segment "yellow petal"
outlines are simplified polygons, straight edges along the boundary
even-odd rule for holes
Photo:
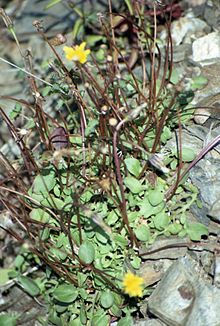
[[[86,42],[82,42],[79,46],[79,49],[82,51],[84,51],[86,44]]]
[[[68,60],[72,60],[72,59],[74,55],[74,49],[71,47],[64,46],[63,49],[65,53],[66,57]]]
[[[128,295],[132,297],[135,296],[142,296],[143,291],[143,287],[144,282],[143,278],[133,274],[131,272],[127,272],[129,273],[125,274],[123,282],[124,292],[128,294]]]
[[[68,47],[66,46],[63,48],[66,55],[66,58],[69,60],[77,61],[81,63],[82,64],[86,62],[87,61],[87,57],[90,53],[90,51],[89,49],[85,50],[86,42],[82,42],[80,45],[76,45],[73,47]]]

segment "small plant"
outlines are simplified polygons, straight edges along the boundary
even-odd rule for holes
[[[108,325],[111,321],[120,320],[120,325],[130,325],[140,312],[140,297],[145,298],[151,293],[144,285],[144,280],[139,272],[142,261],[139,249],[146,248],[160,236],[188,236],[193,240],[198,240],[209,231],[200,223],[191,224],[186,214],[192,204],[197,202],[197,189],[182,177],[181,172],[186,163],[193,161],[195,153],[179,146],[179,151],[163,152],[163,148],[178,125],[181,134],[181,122],[190,118],[191,111],[184,111],[187,101],[180,105],[181,96],[170,81],[172,74],[172,41],[170,35],[171,17],[165,15],[165,11],[158,2],[153,4],[153,20],[144,15],[145,7],[138,2],[125,1],[123,10],[130,9],[124,14],[113,13],[109,0],[109,13],[106,17],[99,15],[100,28],[92,47],[85,49],[85,41],[63,46],[63,56],[58,55],[55,46],[45,35],[40,22],[34,22],[37,29],[54,54],[54,60],[50,65],[54,70],[48,85],[39,89],[33,75],[29,76],[31,91],[35,96],[35,103],[9,98],[17,103],[9,118],[1,108],[2,116],[21,152],[16,167],[1,153],[1,160],[5,170],[5,177],[0,186],[3,204],[23,231],[22,235],[14,229],[9,232],[23,245],[16,268],[10,275],[32,296],[42,296],[48,305],[48,322],[57,325]],[[163,14],[168,33],[165,57],[163,61],[157,38],[157,11]],[[59,107],[54,106],[52,115],[44,112],[42,95],[59,99]],[[33,261],[45,272],[35,279],[22,274]],[[21,117],[24,124],[20,130],[14,125]],[[132,45],[123,30],[128,31],[132,37]],[[135,71],[135,65],[143,68],[138,75]]]

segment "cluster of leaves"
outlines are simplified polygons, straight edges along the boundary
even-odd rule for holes
[[[59,73],[53,75],[52,85],[40,91],[46,96],[54,96],[59,92],[63,112],[52,117],[44,112],[41,100],[38,97],[34,106],[26,102],[25,105],[32,108],[34,115],[25,117],[27,121],[23,128],[29,136],[24,140],[20,140],[12,121],[22,116],[21,103],[10,114],[11,122],[3,115],[21,150],[26,179],[32,179],[31,187],[26,183],[22,175],[11,166],[7,170],[15,186],[13,197],[17,199],[17,207],[5,198],[3,202],[26,232],[25,240],[15,231],[11,233],[18,239],[27,243],[23,248],[24,252],[16,259],[16,272],[12,271],[10,275],[32,296],[42,295],[48,304],[48,321],[56,325],[106,325],[114,320],[119,320],[118,326],[131,324],[131,314],[135,314],[139,309],[137,302],[123,294],[122,279],[128,269],[138,274],[142,261],[138,248],[146,248],[155,241],[158,236],[187,236],[192,240],[200,240],[202,235],[207,235],[207,229],[200,223],[190,223],[187,217],[187,212],[192,204],[197,202],[197,191],[187,180],[178,180],[178,174],[185,163],[192,162],[195,156],[191,150],[183,148],[158,154],[172,136],[173,131],[176,126],[190,117],[191,111],[184,110],[188,103],[182,100],[184,93],[177,97],[174,88],[167,89],[172,75],[170,57],[171,40],[168,35],[165,62],[162,70],[160,51],[155,39],[149,33],[149,22],[143,14],[144,8],[132,7],[129,1],[125,1],[135,17],[120,15],[121,19],[119,25],[132,32],[139,55],[135,63],[144,68],[140,74],[134,72],[126,57],[131,53],[127,36],[117,30],[118,25],[112,21],[113,16],[110,9],[110,23],[100,16],[101,34],[89,39],[94,44],[92,62],[82,65],[65,62],[58,56],[55,48],[49,43],[56,57],[53,63]],[[31,251],[31,259],[38,263],[43,261],[47,267],[44,274],[35,279],[22,275],[27,266],[28,256]],[[31,142],[35,145],[38,136],[42,145],[38,151],[31,149]],[[175,184],[175,191],[168,197],[169,190]],[[102,46],[96,48],[95,43],[100,41]],[[171,25],[168,19],[167,24],[168,31]],[[10,194],[7,178],[5,182]],[[40,27],[39,32],[46,39]],[[143,294],[148,296],[148,288]],[[151,66],[148,72],[146,65]],[[41,322],[46,325],[45,318]]]

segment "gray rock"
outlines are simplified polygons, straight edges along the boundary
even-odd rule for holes
[[[220,294],[220,290],[214,286],[208,284],[202,269],[198,264],[189,257],[184,257],[175,262],[167,271],[159,284],[150,297],[148,307],[150,312],[156,316],[162,321],[171,326],[219,326]]]
[[[173,58],[173,62],[180,62],[187,58],[188,56],[192,54],[191,44],[181,44],[178,46],[174,46]]]
[[[200,197],[202,202],[204,206],[208,208],[208,215],[215,220],[220,221],[220,206],[219,202],[220,194],[220,175],[219,171],[220,159],[216,159],[211,157],[207,159],[205,157],[202,161],[198,162],[196,166],[194,166],[190,172],[190,177],[193,183],[200,191]]]
[[[195,18],[192,12],[188,12],[186,16],[182,17],[177,20],[174,21],[171,26],[171,32],[172,36],[173,44],[177,46],[181,44],[182,43],[191,43],[191,39],[192,35],[198,32],[200,32],[200,33],[208,28],[207,24],[202,20],[198,18]],[[165,31],[161,33],[160,39],[165,40],[166,40],[166,31]]]
[[[220,288],[220,258],[219,254],[217,254],[215,255],[214,270],[214,285],[219,288]]]
[[[161,321],[157,319],[147,319],[147,320],[135,322],[133,325],[134,326],[164,326],[167,324],[165,324]]]
[[[199,38],[193,42],[192,47],[192,59],[194,62],[198,62],[202,65],[206,65],[215,62],[220,61],[220,33],[218,32],[213,32],[206,35],[204,36]]]
[[[220,4],[219,0],[208,0],[210,1],[205,1],[204,16],[205,19],[208,24],[215,30],[216,30],[220,31]]]

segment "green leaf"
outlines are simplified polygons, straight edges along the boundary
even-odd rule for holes
[[[83,19],[80,17],[76,19],[75,22],[72,32],[73,40],[80,34],[81,30],[83,27]]]
[[[3,326],[16,326],[16,322],[18,318],[18,316],[13,316],[7,313],[4,313],[0,315],[0,325]]]
[[[174,84],[177,84],[180,79],[181,79],[181,75],[178,70],[174,68],[173,70],[172,68],[172,73],[170,78],[170,82]]]
[[[156,229],[160,231],[161,230],[165,229],[168,225],[170,221],[170,216],[169,218],[168,214],[163,211],[164,212],[161,212],[155,216],[152,217],[153,222]]]
[[[20,103],[16,103],[14,108],[9,114],[10,119],[13,120],[17,118],[21,112],[22,111],[22,107]]]
[[[143,189],[143,187],[140,181],[135,178],[131,176],[129,176],[124,178],[124,183],[129,190],[133,193],[136,194],[140,193]]]
[[[53,247],[52,246],[49,250],[51,253],[53,255],[60,260],[65,260],[67,256],[67,254],[64,250]]]
[[[81,260],[86,264],[91,264],[93,261],[95,257],[95,250],[93,244],[88,241],[86,241],[80,246],[78,254],[80,259]]]
[[[125,0],[125,2],[129,10],[130,15],[133,16],[133,8],[132,1],[130,0]]]
[[[128,240],[126,238],[119,234],[114,234],[114,240],[117,244],[119,246],[123,248],[125,248],[128,244]]]
[[[208,82],[208,79],[206,77],[199,75],[201,76],[196,76],[192,79],[191,84],[191,89],[194,90],[203,88]]]
[[[96,238],[100,243],[105,244],[107,243],[109,238],[106,236],[106,234],[100,231],[101,232],[96,232]]]
[[[165,205],[165,203],[163,200],[159,205],[155,206],[152,206],[149,202],[147,198],[145,198],[141,201],[143,202],[138,203],[138,205],[140,208],[139,214],[144,216],[144,218],[147,218],[153,215],[155,215],[162,211]]]
[[[108,215],[106,221],[109,226],[111,226],[115,224],[118,220],[119,219],[119,215],[117,214],[115,210],[111,210],[111,211]]]
[[[68,326],[82,326],[82,324],[80,318],[81,317],[79,317],[75,319],[70,321],[68,324]]]
[[[160,204],[164,200],[164,196],[163,191],[162,193],[160,189],[155,189],[151,191],[150,190],[148,197],[149,202],[152,206],[156,206]]]
[[[89,275],[79,272],[77,274],[77,278],[79,287],[83,287],[84,284],[88,276]]]
[[[30,215],[30,218],[34,220],[39,221],[43,223],[48,223],[50,218],[51,218],[50,214],[49,214],[42,209],[40,208],[34,208],[36,209],[32,209],[32,210],[29,215]]]
[[[34,297],[35,296],[37,296],[40,292],[40,290],[36,282],[32,279],[28,277],[20,275],[19,277],[18,275],[18,282],[27,293]]]
[[[140,174],[142,170],[141,164],[140,164],[139,160],[138,160],[134,158],[126,158],[125,161],[126,166],[129,172],[136,177],[138,177]]]
[[[170,129],[166,126],[164,126],[163,131],[161,135],[161,140],[163,144],[164,142],[164,144],[172,137],[172,133]]]
[[[53,170],[48,170],[50,171],[45,171],[44,170],[45,174],[37,175],[34,180],[32,187],[32,192],[37,194],[46,193],[50,192],[53,188],[55,186],[56,182],[55,174]]]
[[[181,230],[178,234],[179,237],[184,238],[187,234],[187,230],[183,229],[184,230]]]
[[[103,308],[108,309],[113,305],[114,301],[114,297],[112,293],[108,290],[104,291],[106,292],[102,292],[100,299],[100,302]]]
[[[22,265],[25,263],[25,259],[23,255],[17,255],[14,262],[14,267],[15,265],[16,269],[21,269]]]
[[[193,161],[193,160],[196,156],[195,152],[192,149],[188,148],[183,148],[182,151],[182,160],[185,162],[189,162]]]
[[[52,208],[60,210],[62,210],[65,205],[65,202],[60,199],[55,197],[51,195],[48,196],[48,197],[41,201],[41,204],[45,206],[45,207]]]
[[[85,135],[86,137],[90,136],[90,134],[94,133],[96,129],[96,127],[99,123],[97,119],[94,119],[89,121],[87,126],[85,130]]]
[[[60,285],[55,289],[53,293],[53,297],[58,301],[65,303],[70,303],[76,300],[76,299],[78,295],[78,291],[76,287],[71,284],[64,284]]]
[[[136,256],[135,256],[133,257],[132,257],[130,262],[133,268],[138,269],[140,268],[141,264],[141,258]]]
[[[80,320],[82,325],[86,325],[87,321],[86,308],[84,303],[83,303],[80,308]]]
[[[103,312],[97,311],[93,316],[91,323],[91,326],[104,326],[109,325],[110,320],[110,316],[107,316],[105,312]]]
[[[8,273],[13,271],[12,269],[4,268],[0,268],[0,285],[3,285],[9,281],[9,275]]]
[[[209,232],[207,227],[204,225],[200,223],[191,223],[193,224],[189,224],[187,228],[187,233],[192,241],[199,241],[203,235],[208,236]]]
[[[131,316],[127,316],[123,318],[122,318],[118,321],[117,326],[131,326],[133,325],[133,321]]]
[[[104,49],[100,48],[95,52],[95,56],[97,60],[97,61],[101,62],[105,60],[105,56],[106,54]]]
[[[45,9],[48,9],[62,1],[63,0],[50,0],[48,4],[46,5]]]
[[[195,152],[190,148],[182,148],[182,161],[185,162],[189,162],[193,161],[193,160],[196,156]],[[178,158],[180,156],[176,153],[178,152],[176,150],[173,154]]]
[[[88,35],[86,38],[86,42],[88,47],[93,47],[97,42],[102,41],[104,40],[104,36],[102,35]]]
[[[139,216],[139,212],[137,211],[128,211],[128,217],[129,223],[135,222],[138,218]]]
[[[44,229],[40,231],[40,233],[39,238],[43,241],[47,240],[49,238],[50,234],[50,229],[48,228],[44,228]]]
[[[174,224],[170,224],[167,229],[167,231],[171,233],[172,234],[178,234],[182,229],[182,225],[178,223],[172,223]]]
[[[138,240],[143,241],[148,241],[150,237],[150,231],[148,226],[144,225],[141,225],[134,231],[136,236],[138,239]]]

